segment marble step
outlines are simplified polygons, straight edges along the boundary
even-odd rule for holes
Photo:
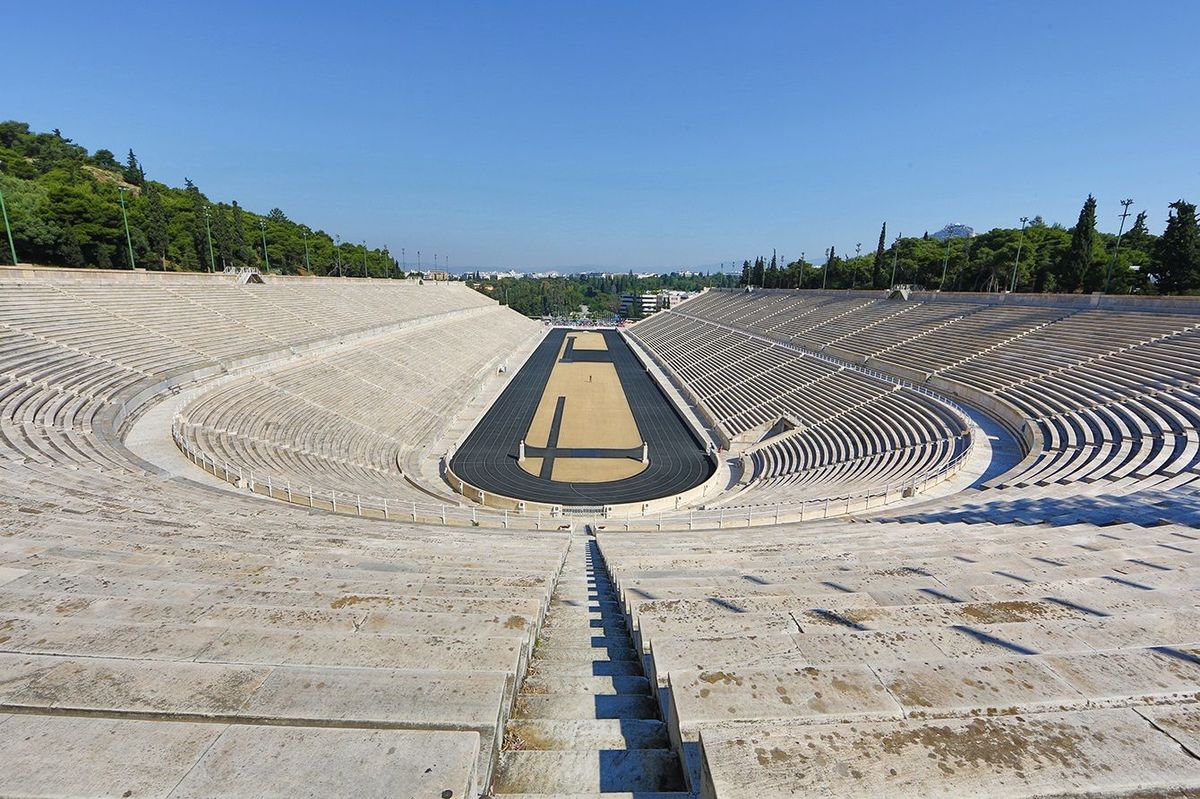
[[[667,726],[656,719],[549,719],[512,719],[506,725],[505,748],[515,750],[581,750],[666,749],[670,747]]]
[[[539,695],[523,694],[518,697],[513,715],[514,719],[556,719],[563,720],[596,719],[657,719],[659,710],[654,698],[647,695],[628,694],[606,695],[580,694],[549,694]]]
[[[567,677],[551,674],[549,675],[532,675],[526,679],[522,687],[522,693],[531,695],[560,694],[617,695],[621,694],[640,695],[651,695],[649,679],[642,676],[573,676]]]
[[[505,751],[501,756],[495,781],[495,793],[500,794],[525,793],[543,794],[550,793],[595,793],[661,791],[681,791],[685,788],[677,757],[669,750],[648,750],[538,751]]]

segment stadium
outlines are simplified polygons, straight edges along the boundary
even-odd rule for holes
[[[1200,298],[813,290],[711,290],[625,327],[580,330],[539,323],[456,282],[144,272],[17,266],[0,269],[0,794],[148,796],[337,795],[424,797],[625,797],[1195,795],[1200,785],[1200,432]]]

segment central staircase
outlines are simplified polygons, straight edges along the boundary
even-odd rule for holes
[[[628,633],[621,608],[595,541],[576,537],[572,542],[511,720],[507,724],[493,793],[498,797],[594,799],[598,797],[636,797],[640,799],[689,799],[679,760],[670,746],[666,727],[660,717],[659,706]]]

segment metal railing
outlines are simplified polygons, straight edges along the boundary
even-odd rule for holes
[[[467,506],[375,497],[324,487],[293,485],[290,479],[255,471],[250,467],[216,458],[199,448],[194,440],[195,430],[217,431],[190,422],[181,414],[175,415],[172,425],[172,437],[179,451],[193,463],[215,477],[251,493],[310,508],[377,519],[467,527],[536,529],[541,530],[568,529],[577,521],[588,521],[600,529],[654,530],[744,527],[830,518],[881,507],[897,499],[912,497],[956,474],[972,451],[973,443],[940,468],[926,474],[841,497],[829,497],[798,502],[651,513],[620,513],[611,507],[581,508],[556,508],[549,512],[488,509],[474,504]]]

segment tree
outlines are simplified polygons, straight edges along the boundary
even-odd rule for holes
[[[124,179],[129,183],[138,186],[142,186],[145,181],[145,174],[133,150],[131,148],[128,152],[126,164],[123,173]]]
[[[1164,293],[1180,293],[1200,290],[1200,234],[1197,229],[1196,206],[1181,199],[1169,205],[1172,210],[1169,214],[1166,227],[1155,248],[1156,263],[1154,269],[1160,291]]]
[[[749,260],[744,260],[741,275],[741,285],[746,286],[750,285],[752,278],[751,265]]]
[[[169,229],[169,222],[166,210],[163,204],[161,195],[156,185],[152,183],[146,189],[147,214],[146,219],[146,234],[149,248],[159,260],[163,269],[167,268],[167,250],[170,238]]]
[[[837,273],[838,259],[835,246],[831,245],[826,252],[827,259],[822,271],[822,286],[830,288],[838,288],[838,282],[839,278]]]
[[[885,256],[886,222],[884,222],[882,226],[872,266],[872,276],[871,283],[873,288],[881,288],[880,284]]]
[[[116,160],[114,155],[110,150],[104,149],[99,149],[94,154],[91,159],[94,164],[106,169],[116,170],[121,168]]]
[[[764,288],[780,288],[780,276],[777,259],[777,255],[773,252],[772,258],[765,272],[764,283]]]
[[[1076,225],[1072,232],[1071,244],[1059,263],[1057,275],[1060,288],[1072,292],[1082,292],[1088,285],[1102,281],[1101,270],[1095,260],[1096,234],[1095,228],[1096,208],[1096,199],[1089,194],[1082,208]]]
[[[1147,211],[1141,211],[1136,216],[1134,225],[1130,229],[1124,236],[1124,241],[1125,245],[1136,249],[1142,249],[1151,237],[1146,224],[1147,215]]]
[[[231,205],[231,210],[233,225],[233,260],[244,266],[250,265],[254,258],[253,253],[246,237],[242,210],[235,199]]]

